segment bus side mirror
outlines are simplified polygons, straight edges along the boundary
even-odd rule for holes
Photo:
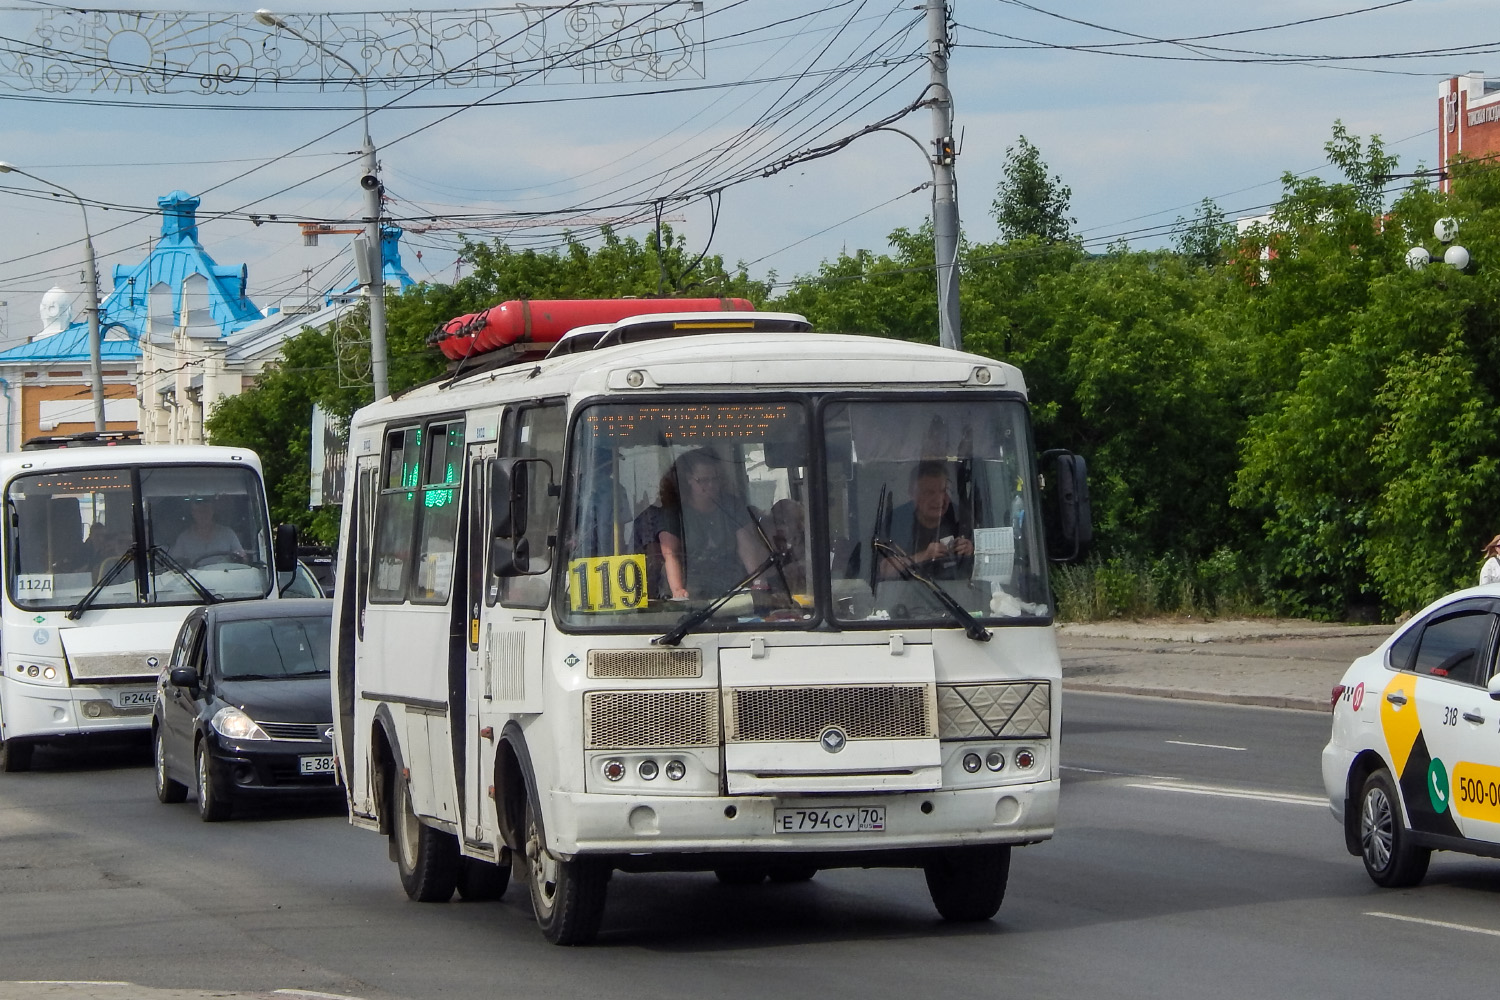
[[[275,568],[278,573],[293,572],[297,567],[298,530],[295,524],[281,524],[276,527],[274,541],[274,558]]]
[[[489,478],[486,494],[489,500],[491,537],[496,539],[509,537],[513,534],[512,529],[511,477],[510,472],[512,463],[508,460],[491,460],[489,464]]]
[[[1086,557],[1092,541],[1092,518],[1087,479],[1087,465],[1083,457],[1061,449],[1045,451],[1041,457],[1044,479],[1044,522],[1049,559],[1055,562],[1073,562]]]
[[[514,541],[507,538],[493,538],[490,544],[489,561],[492,574],[497,577],[508,577],[526,575],[530,572],[529,542],[524,537]]]

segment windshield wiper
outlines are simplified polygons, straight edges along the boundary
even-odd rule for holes
[[[676,646],[687,633],[714,615],[717,610],[743,588],[750,585],[774,566],[780,567],[785,560],[787,554],[773,551],[759,566],[704,607],[687,615],[675,626],[663,635],[652,640],[653,644],[669,646]]]
[[[65,614],[69,620],[78,620],[97,598],[104,588],[110,584],[126,565],[133,561],[135,553],[135,545],[128,546],[115,563],[87,593]]]
[[[206,603],[219,603],[226,599],[210,590],[195,577],[161,545],[152,545],[147,554],[160,558],[168,567],[181,575]]]
[[[958,622],[963,625],[967,636],[974,641],[989,641],[993,636],[953,596],[931,579],[915,570],[912,558],[897,545],[872,539],[872,544],[876,551],[891,557],[892,564],[904,578],[923,584]]]

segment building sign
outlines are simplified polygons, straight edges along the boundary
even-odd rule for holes
[[[1493,121],[1500,120],[1500,103],[1481,108],[1469,110],[1467,114],[1467,123],[1470,127]]]

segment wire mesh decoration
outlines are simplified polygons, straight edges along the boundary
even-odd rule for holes
[[[252,15],[191,12],[0,8],[0,33],[8,42],[0,51],[0,87],[24,92],[236,95],[259,91],[407,90],[418,87],[479,88],[522,84],[636,82],[703,76],[703,3],[680,0],[661,4],[597,3],[568,8],[523,6],[464,10],[277,14],[294,32],[261,25]]]

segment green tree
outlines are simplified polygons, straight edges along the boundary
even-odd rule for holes
[[[1179,228],[1175,241],[1175,249],[1180,255],[1203,267],[1213,267],[1223,262],[1234,237],[1234,225],[1227,222],[1223,213],[1212,198],[1203,198],[1197,213],[1191,220],[1179,216],[1174,224]]]
[[[1066,241],[1076,220],[1069,216],[1071,191],[1056,174],[1048,178],[1046,165],[1041,159],[1039,150],[1022,135],[1017,146],[1007,148],[1003,176],[993,206],[993,212],[999,227],[1002,240],[1011,241],[1030,236],[1050,241]]]

